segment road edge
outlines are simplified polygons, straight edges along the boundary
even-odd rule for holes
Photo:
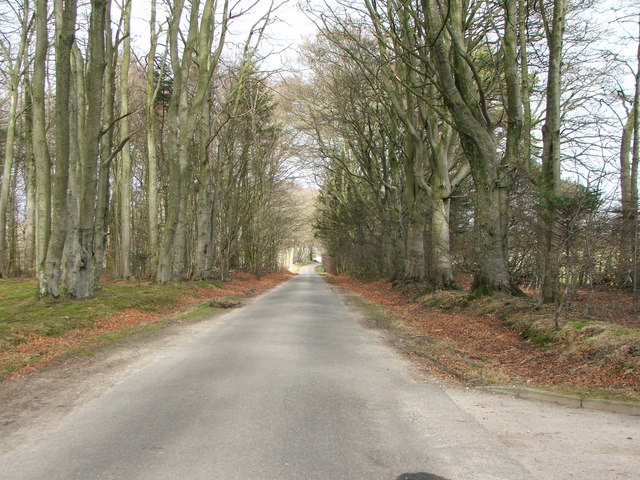
[[[500,385],[484,386],[472,386],[466,385],[467,388],[473,388],[478,390],[507,395],[518,398],[556,404],[572,408],[576,408],[635,416],[640,416],[640,402],[619,401],[562,394],[528,387]],[[392,329],[377,327],[375,321],[367,311],[355,302],[348,302],[349,306],[357,310],[363,317],[374,321],[364,322],[365,327],[373,330],[380,331],[398,340],[399,336]],[[343,298],[347,298],[351,295],[364,299],[358,293],[331,282],[327,281],[326,277],[322,277],[329,286],[340,292]],[[431,373],[419,362],[410,356],[402,355],[426,376],[432,377]],[[396,353],[402,354],[396,341],[390,341],[389,343]],[[462,386],[461,382],[451,379],[449,381],[455,382],[458,386]]]
[[[513,386],[478,386],[477,389],[524,399],[557,404],[572,408],[578,408],[630,415],[631,416],[640,416],[640,403],[617,401],[560,394],[532,388]]]

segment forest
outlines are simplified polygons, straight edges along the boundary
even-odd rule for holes
[[[4,154],[0,208],[0,272],[1,276],[35,275],[39,296],[92,297],[104,275],[117,279],[142,278],[162,283],[187,279],[226,279],[230,270],[240,268],[256,274],[281,268],[284,252],[296,245],[296,234],[301,228],[299,197],[304,194],[294,183],[293,144],[276,102],[276,85],[261,67],[257,51],[270,20],[271,9],[257,16],[240,41],[229,33],[233,25],[248,15],[248,6],[227,1],[151,2],[138,11],[147,16],[142,27],[139,18],[132,23],[132,1],[3,1],[2,22],[2,96],[6,100],[2,115],[2,150]],[[143,42],[138,32],[146,25],[149,33]],[[142,54],[132,40],[145,46]]]
[[[605,285],[638,294],[638,165],[640,153],[640,63],[638,4],[589,0],[382,0],[311,2],[298,4],[316,28],[300,46],[295,69],[272,65],[270,37],[282,24],[277,3],[218,0],[149,1],[143,5],[145,34],[129,0],[3,0],[1,9],[0,64],[1,73],[0,150],[3,154],[0,196],[0,277],[35,276],[39,297],[91,298],[104,278],[148,280],[161,283],[192,279],[225,279],[234,268],[260,274],[302,259],[316,241],[338,270],[442,289],[458,289],[460,275],[472,275],[471,290],[479,296],[501,291],[520,296],[525,288],[539,291],[540,303],[561,303],[576,289]],[[311,175],[317,183],[317,200],[302,178]]]
[[[391,277],[395,283],[417,282],[434,289],[456,288],[459,273],[472,275],[471,289],[477,296],[502,291],[520,296],[524,287],[539,293],[540,303],[561,303],[577,289],[604,286],[637,292],[638,124],[638,3],[555,0],[523,1],[365,0],[357,6],[345,1],[315,17],[321,33],[302,51],[310,73],[299,82],[299,97],[309,113],[302,119],[322,161],[317,234],[335,260],[337,269],[360,274]]]

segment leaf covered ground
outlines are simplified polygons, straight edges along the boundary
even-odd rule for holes
[[[259,278],[245,272],[236,272],[228,282],[211,281],[168,284],[140,284],[136,281],[107,283],[93,298],[87,300],[47,299],[39,300],[35,298],[36,287],[34,280],[0,279],[0,380],[15,378],[37,370],[57,358],[71,358],[88,354],[95,348],[141,332],[157,330],[172,322],[199,318],[218,309],[211,306],[212,301],[230,301],[237,302],[244,298],[256,295],[291,277],[292,273],[284,272],[266,275]]]
[[[402,349],[437,374],[474,384],[526,385],[546,387],[557,391],[629,400],[640,400],[640,320],[634,312],[631,296],[618,292],[579,293],[566,311],[559,331],[555,330],[553,320],[554,307],[536,309],[534,298],[518,299],[500,295],[474,300],[461,291],[420,294],[392,286],[387,280],[366,281],[342,275],[333,277],[330,281],[355,292],[370,303],[374,315],[382,319],[377,325],[402,331],[404,338]]]

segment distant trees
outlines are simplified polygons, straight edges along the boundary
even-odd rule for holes
[[[298,226],[299,207],[291,200],[295,190],[287,163],[286,137],[268,75],[262,72],[257,51],[273,11],[258,15],[240,53],[233,53],[228,39],[231,22],[248,12],[225,0],[182,0],[172,3],[167,11],[152,0],[148,55],[138,56],[132,40],[132,3],[95,0],[82,5],[74,0],[37,1],[8,3],[4,18],[17,29],[7,32],[0,44],[4,77],[0,91],[10,108],[0,116],[0,124],[7,140],[2,145],[4,163],[0,179],[0,276],[35,273],[40,296],[87,298],[95,293],[104,274],[124,278],[134,275],[164,282],[185,279],[226,278],[232,268],[246,268],[257,274],[280,268],[279,262]]]
[[[332,11],[315,12],[321,34],[307,49],[306,58],[311,71],[307,130],[325,164],[317,231],[340,268],[356,271],[384,272],[396,278],[430,283],[437,288],[453,287],[453,269],[474,273],[473,290],[480,294],[501,290],[520,295],[516,282],[542,288],[542,302],[560,301],[569,282],[575,282],[576,251],[587,252],[591,266],[580,274],[582,284],[609,281],[615,261],[599,242],[577,242],[585,218],[602,220],[606,208],[602,188],[607,165],[597,164],[596,150],[613,152],[614,132],[602,110],[587,108],[612,94],[588,54],[596,49],[580,14],[592,8],[588,2],[506,0],[496,3],[477,0],[471,2],[366,0],[361,8],[341,1]],[[631,198],[638,185],[630,161],[632,120],[625,127],[620,157],[627,231],[637,220],[637,197]],[[621,255],[635,265],[638,256],[628,251],[638,240],[627,235]],[[563,159],[581,167],[571,178],[564,173]],[[579,175],[588,180],[584,186],[575,185]],[[612,226],[618,220],[610,215]]]
[[[273,4],[255,21],[246,38],[232,37],[232,27],[246,12],[227,0],[180,0],[164,5],[151,0],[148,46],[133,42],[131,1],[11,0],[2,6],[3,34],[0,47],[4,109],[0,114],[0,275],[34,274],[40,295],[92,296],[102,277],[143,277],[161,282],[225,277],[238,266],[259,274],[295,252],[295,237],[308,248],[310,239],[301,237],[301,209],[291,182],[291,161],[305,155],[316,159],[321,187],[314,230],[340,269],[369,274],[386,274],[401,282],[416,282],[438,288],[456,288],[456,272],[473,273],[473,289],[479,294],[503,291],[518,295],[522,284],[542,289],[541,301],[561,303],[574,285],[604,282],[637,289],[638,253],[638,174],[640,126],[637,33],[627,40],[627,51],[607,51],[616,73],[603,72],[594,21],[585,22],[597,2],[558,0],[445,1],[435,0],[336,2],[334,11],[315,12],[320,34],[303,49],[306,73],[276,86],[257,53],[272,17]],[[638,28],[636,12],[618,11],[619,20]],[[618,235],[613,242],[591,237],[585,229]],[[306,139],[307,153],[300,152],[300,139]]]

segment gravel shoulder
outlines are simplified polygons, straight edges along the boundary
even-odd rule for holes
[[[640,471],[640,417],[568,407],[543,402],[521,399],[507,395],[453,386],[445,386],[445,391],[456,403],[499,439],[509,450],[537,479],[572,479],[591,480],[614,479],[637,479]]]

